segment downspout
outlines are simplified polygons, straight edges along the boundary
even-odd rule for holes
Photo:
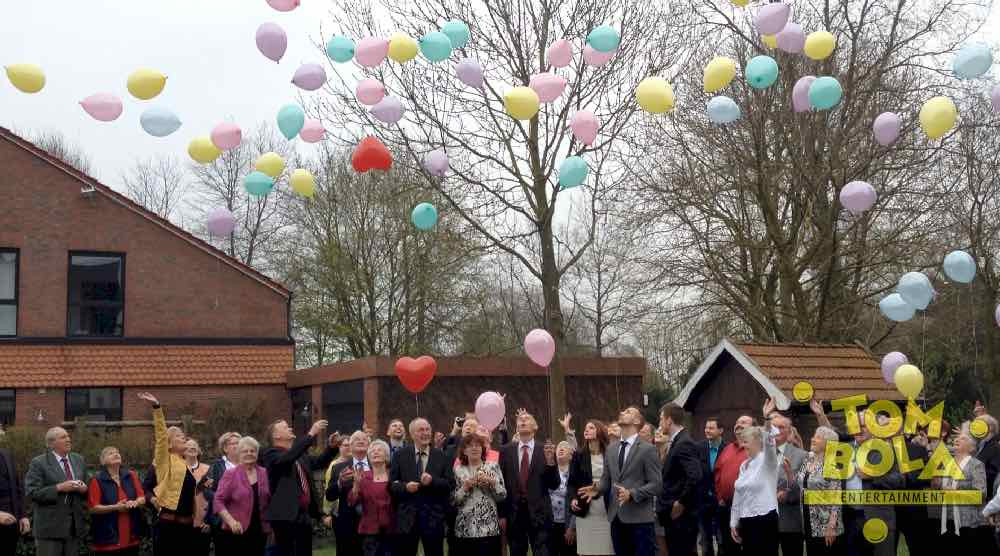
[[[287,299],[286,308],[287,338],[293,345],[293,370],[297,368],[297,346],[295,346],[295,342],[293,336],[292,311],[292,300],[295,293],[290,291]]]

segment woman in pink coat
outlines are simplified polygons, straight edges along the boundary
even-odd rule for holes
[[[240,439],[238,447],[238,465],[224,473],[216,491],[213,508],[222,520],[222,531],[216,539],[215,556],[263,556],[269,527],[263,519],[270,497],[267,473],[265,469],[257,464],[258,458],[259,444],[254,438],[245,436]]]

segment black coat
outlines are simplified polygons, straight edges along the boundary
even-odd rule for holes
[[[559,489],[561,480],[557,465],[546,465],[544,454],[543,443],[536,438],[529,469],[526,495],[520,491],[520,458],[518,452],[518,442],[515,441],[502,447],[500,453],[500,465],[507,491],[507,496],[501,507],[501,517],[514,521],[519,505],[526,504],[533,524],[537,527],[546,527],[552,522],[552,511],[549,491]]]
[[[577,496],[577,492],[579,488],[593,485],[593,478],[591,454],[585,442],[584,446],[573,454],[569,467],[569,472],[567,480],[567,491],[566,506],[568,512],[572,501]],[[602,495],[601,499],[607,509],[608,503],[608,498]]]
[[[983,462],[986,470],[987,486],[987,497],[992,496],[1000,469],[1000,443],[998,443],[998,438],[994,437],[987,441],[976,457]]]
[[[321,456],[314,458],[306,452],[314,444],[315,438],[305,434],[295,440],[291,448],[287,450],[273,447],[268,448],[260,455],[261,465],[267,469],[271,499],[264,518],[269,521],[296,521],[300,511],[301,481],[295,464],[297,461],[307,475],[310,497],[308,512],[311,517],[318,518],[322,516],[319,503],[319,498],[312,475],[313,471],[326,469],[339,451],[336,447],[327,447]]]
[[[685,513],[694,511],[699,501],[699,488],[702,483],[703,467],[698,448],[686,430],[682,429],[677,434],[666,455],[662,468],[662,493],[658,500],[658,512],[669,514],[675,501],[679,501],[685,507]]]
[[[11,495],[10,499],[0,499],[0,510],[12,514],[19,520],[24,517],[24,491],[22,479],[16,468],[12,454],[8,450],[0,449],[0,466],[4,467],[5,473],[11,483],[7,485]]]
[[[421,485],[416,493],[411,493],[406,490],[406,484],[410,482],[420,482],[420,474],[418,473],[415,447],[411,444],[399,450],[391,461],[390,478],[390,491],[396,506],[396,521],[399,532],[410,533],[415,530],[432,535],[444,535],[447,509],[450,503],[450,497],[455,485],[453,466],[453,460],[447,459],[443,451],[433,447],[428,447],[428,455],[424,471],[433,477],[431,482],[428,486]]]
[[[350,506],[347,499],[353,487],[353,478],[341,485],[339,479],[340,473],[354,464],[353,456],[348,459],[335,465],[332,470],[325,494],[326,500],[331,502],[339,501],[339,511],[334,519],[334,531],[338,539],[342,539],[346,536],[357,535],[360,517],[359,512],[362,506]]]
[[[697,442],[699,460],[702,467],[702,477],[701,482],[698,488],[699,504],[703,507],[714,507],[717,503],[717,499],[714,493],[714,467],[711,463],[708,439]],[[727,443],[724,438],[721,438],[719,447],[716,458],[721,454]]]

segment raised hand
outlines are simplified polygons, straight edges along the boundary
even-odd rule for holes
[[[138,398],[146,401],[153,405],[159,405],[157,398],[148,392],[143,392],[138,394]]]
[[[319,420],[314,422],[309,431],[308,435],[314,437],[318,436],[327,428],[328,422],[325,420]]]
[[[559,422],[565,431],[568,432],[570,431],[570,424],[572,417],[572,413],[566,413],[565,415]]]
[[[813,414],[817,415],[821,415],[825,414],[824,409],[823,411],[822,401],[814,397],[810,402],[810,408]]]
[[[776,405],[773,398],[769,398],[763,405],[763,415],[766,420],[776,409]]]

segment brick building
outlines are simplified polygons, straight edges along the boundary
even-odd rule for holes
[[[137,403],[136,392],[147,389],[157,394],[166,407],[193,407],[195,418],[220,398],[264,400],[271,417],[288,417],[290,410],[285,374],[294,367],[294,345],[289,328],[290,291],[282,286],[55,158],[7,130],[0,127],[0,159],[5,172],[0,184],[0,423],[49,426],[82,417],[109,421],[148,420],[148,409]]]

